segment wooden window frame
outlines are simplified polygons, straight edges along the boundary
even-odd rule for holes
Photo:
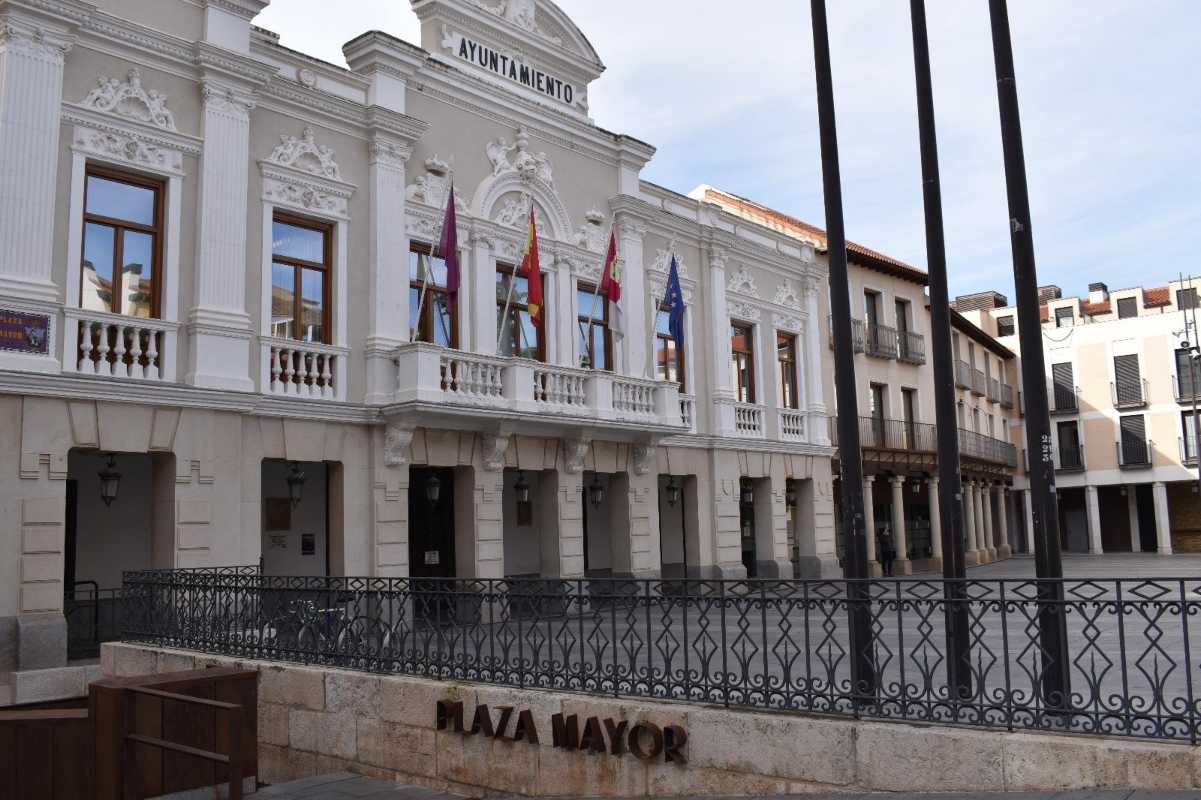
[[[797,335],[785,332],[777,331],[776,337],[777,341],[776,349],[781,378],[781,390],[788,389],[790,393],[791,402],[787,402],[787,398],[780,396],[781,408],[788,410],[800,410],[800,404],[798,378]],[[780,344],[786,342],[789,355],[788,361],[780,357]],[[785,371],[785,364],[790,364],[790,370]]]
[[[654,329],[656,346],[656,370],[659,365],[657,356],[660,341],[670,342],[675,345],[675,356],[677,372],[679,379],[679,390],[681,394],[686,394],[686,363],[684,343],[676,343],[670,333],[665,334],[658,332],[658,315],[662,313],[668,314],[670,319],[671,306],[666,303],[660,303],[656,316]]]
[[[743,397],[743,388],[740,384],[734,387],[737,396],[738,402],[752,405],[756,403],[756,389],[755,350],[754,342],[755,326],[751,324],[732,320],[730,324],[730,338],[733,364],[740,366],[739,361],[740,355],[746,358],[746,373],[747,377],[746,398]],[[734,347],[734,342],[737,337],[736,331],[742,331],[747,345],[746,350],[740,350]],[[741,368],[736,371],[740,379],[742,371]]]
[[[277,255],[272,246],[271,259],[273,264],[279,263],[293,268],[294,278],[293,316],[294,332],[299,333],[302,329],[301,321],[302,297],[301,269],[310,269],[323,272],[323,303],[322,326],[324,334],[323,340],[314,344],[332,344],[333,335],[332,326],[332,302],[333,252],[332,248],[334,228],[333,223],[301,216],[282,211],[276,210],[271,221],[319,232],[323,235],[323,264],[287,256]],[[292,336],[293,341],[303,342],[304,340]]]
[[[605,363],[606,369],[600,371],[615,372],[615,366],[613,359],[613,338],[610,326],[610,305],[606,292],[598,292],[594,305],[600,306],[601,314],[595,318],[590,318],[589,313],[591,309],[579,308],[577,318],[577,332],[584,330],[584,326],[591,321],[593,327],[600,326],[604,332]],[[589,330],[584,342],[587,349],[587,355],[591,369],[595,369],[596,362],[593,350],[593,338]],[[598,290],[595,285],[580,281],[576,285],[577,298],[583,294],[591,295]]]
[[[546,355],[546,338],[544,330],[549,320],[545,301],[546,295],[546,285],[545,276],[540,272],[538,277],[542,282],[544,302],[542,311],[543,317],[543,326],[533,326],[538,339],[537,346],[538,362],[545,364],[547,360]],[[519,267],[505,262],[497,261],[495,273],[508,275],[515,279],[523,277],[519,273]],[[520,313],[529,313],[524,306],[517,305],[516,300],[508,311],[512,316],[510,321],[514,326],[514,330],[518,330],[520,326]],[[504,310],[505,301],[498,298],[496,304],[498,314]],[[497,353],[501,356],[515,358],[520,357],[517,352]],[[515,341],[515,348],[520,348],[520,336]]]
[[[429,343],[433,343],[434,321],[432,296],[436,294],[447,295],[447,286],[440,287],[431,281],[425,305],[421,310],[421,317],[414,326],[411,319],[410,323],[417,333],[418,341]],[[459,350],[459,317],[457,304],[451,305],[447,302],[450,317],[449,348],[453,350]],[[411,242],[409,253],[433,259],[433,246],[422,242]],[[417,289],[419,298],[422,286],[421,281],[410,276],[409,289]]]
[[[151,235],[153,239],[151,277],[153,284],[151,303],[151,319],[161,319],[162,293],[162,272],[165,232],[165,205],[163,198],[166,186],[165,181],[120,169],[89,163],[85,167],[84,183],[82,241],[80,260],[80,308],[84,297],[83,285],[87,247],[87,229],[89,222],[115,229],[113,261],[112,295],[109,313],[119,316],[124,316],[119,309],[122,304],[124,267],[123,258],[124,231],[132,231]],[[152,190],[154,194],[154,209],[152,226],[88,212],[88,190],[91,177]]]

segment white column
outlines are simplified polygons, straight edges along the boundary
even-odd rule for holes
[[[877,562],[876,535],[873,490],[875,476],[865,476],[863,483],[866,547],[869,575],[879,575],[879,566]],[[846,540],[844,544],[849,551],[849,539],[852,529],[851,520],[844,520],[844,536]]]
[[[8,12],[0,21],[0,132],[0,228],[0,296],[50,304],[61,302],[58,287],[52,280],[59,153],[60,114],[65,56],[74,42],[66,23],[60,28],[51,26],[41,17],[27,19],[7,5],[1,10]]]
[[[550,325],[548,329],[547,356],[548,361],[570,367],[580,367],[581,361],[580,326],[578,320],[580,309],[576,306],[575,289],[577,285],[572,275],[570,263],[565,259],[555,257],[542,263],[554,263],[554,269],[549,273],[545,288],[548,297],[555,298],[556,312],[549,317]],[[598,297],[596,305],[598,315],[603,312],[601,305],[603,299]],[[621,345],[620,339],[614,341],[615,356]]]
[[[496,267],[493,258],[494,244],[490,237],[474,231],[470,238],[471,250],[465,254],[462,293],[470,295],[470,319],[466,319],[461,323],[460,332],[464,336],[463,349],[470,349],[477,353],[488,355],[497,355],[497,343],[499,316],[497,309]],[[563,303],[563,298],[558,298],[557,303]],[[406,304],[406,318],[408,313]]]
[[[619,254],[623,262],[623,287],[621,304],[623,329],[623,341],[620,348],[625,357],[624,374],[641,377],[649,374],[649,359],[651,344],[648,334],[646,286],[643,241],[648,228],[623,214],[617,225],[620,238]]]
[[[702,252],[709,269],[709,288],[708,292],[709,314],[707,322],[710,365],[710,383],[715,404],[713,426],[715,432],[721,434],[734,432],[735,424],[733,408],[730,404],[735,396],[732,381],[730,362],[732,357],[730,340],[729,315],[726,296],[726,254],[718,248],[707,248]],[[698,397],[704,396],[698,392]]]
[[[965,562],[968,566],[979,564],[978,547],[976,533],[973,493],[974,489],[972,483],[965,480],[962,484],[963,494],[962,505],[966,531]]]
[[[980,488],[980,502],[983,521],[984,540],[982,549],[986,549],[988,560],[994,562],[997,558],[997,548],[996,543],[993,502],[993,492],[991,483],[985,481]]]
[[[1089,540],[1089,554],[1098,555],[1103,554],[1100,513],[1099,506],[1098,490],[1096,486],[1086,486],[1086,504]]]
[[[204,146],[200,164],[194,297],[194,306],[189,315],[189,347],[190,369],[185,381],[193,385],[227,390],[254,391],[254,383],[250,377],[251,332],[246,303],[248,187],[249,161],[249,113],[255,105],[250,95],[238,88],[210,81],[203,85],[202,131]],[[265,286],[262,291],[269,294],[271,287]]]
[[[1163,555],[1171,555],[1173,551],[1172,544],[1170,514],[1166,485],[1162,483],[1155,483],[1153,487],[1156,521],[1158,554]]]
[[[366,341],[366,398],[368,405],[389,403],[396,389],[395,349],[409,339],[408,267],[409,238],[407,233],[405,196],[406,164],[412,150],[395,139],[377,136],[369,144],[370,161],[369,178],[370,211],[368,249],[368,265],[370,281],[370,297],[368,303],[368,337]]]
[[[940,482],[939,478],[935,477],[928,482],[928,488],[930,515],[931,541],[932,558],[929,567],[932,572],[941,569],[944,555],[942,539],[942,529],[941,510],[939,502]]]
[[[806,365],[804,390],[807,398],[809,442],[821,446],[830,445],[829,426],[827,420],[828,408],[824,394],[823,342],[819,289],[822,285],[816,279],[810,278],[804,282],[805,302],[808,316],[803,330]]]
[[[1032,491],[1028,488],[1023,491],[1023,510],[1025,525],[1026,550],[1028,555],[1034,555],[1035,551],[1034,530],[1032,502]]]
[[[996,495],[998,512],[996,533],[998,557],[1002,559],[1008,559],[1012,557],[1013,551],[1010,534],[1009,491],[1005,485],[998,483],[996,487]]]
[[[905,478],[898,475],[891,478],[892,500],[891,516],[894,540],[897,553],[897,559],[894,569],[894,575],[907,575],[912,574],[912,565],[909,558],[906,523],[904,514]]]
[[[1131,548],[1133,553],[1142,553],[1141,538],[1141,531],[1138,511],[1137,486],[1126,486],[1127,493],[1128,515],[1130,529],[1131,543]]]

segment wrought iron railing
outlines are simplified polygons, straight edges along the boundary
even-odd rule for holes
[[[992,437],[960,428],[959,433],[960,451],[962,456],[1005,465],[1017,469],[1017,449],[1015,445]]]
[[[1143,469],[1152,467],[1152,456],[1154,445],[1150,440],[1131,440],[1133,441],[1116,442],[1115,447],[1120,468],[1125,469]]]
[[[1146,407],[1149,403],[1149,383],[1144,379],[1135,381],[1119,382],[1111,382],[1111,397],[1114,407],[1118,409],[1130,409]]]
[[[860,448],[881,449],[933,453],[937,450],[935,426],[927,424],[868,416],[859,418]],[[830,436],[832,444],[837,447],[839,440],[836,417],[830,417]]]
[[[1084,449],[1082,445],[1069,447],[1061,446],[1058,452],[1057,470],[1066,472],[1084,471],[1086,462],[1085,463]]]
[[[917,365],[924,365],[927,360],[924,336],[908,331],[898,331],[898,360],[907,363]]]
[[[1078,396],[1080,387],[1073,386],[1069,387],[1056,385],[1053,389],[1050,399],[1051,403],[1049,414],[1076,414],[1079,410]]]
[[[955,376],[956,386],[961,389],[971,389],[972,385],[972,370],[969,364],[959,359],[955,364]]]
[[[898,330],[884,325],[868,323],[865,327],[865,336],[866,340],[865,349],[867,355],[887,359],[894,359],[898,357]]]
[[[68,658],[72,660],[98,657],[101,644],[119,639],[121,631],[121,589],[101,589],[95,581],[76,582],[72,589],[66,592],[64,599],[64,615],[67,625]]]
[[[864,353],[865,343],[864,321],[853,318],[851,319],[852,331],[852,338],[853,348],[855,353]],[[827,319],[829,334],[829,344],[832,350],[834,346],[834,334],[833,315],[828,315]]]
[[[1013,386],[1009,384],[1001,384],[1001,404],[1003,408],[1010,409],[1014,408],[1014,403],[1015,391]]]
[[[126,574],[125,640],[263,660],[615,696],[673,699],[730,706],[979,726],[1172,739],[1197,743],[1201,735],[1201,663],[1194,655],[1201,646],[1201,578],[1138,580],[637,581],[633,580],[488,580],[277,577],[161,571]],[[947,652],[945,616],[963,621],[970,632],[966,652]],[[1062,661],[1041,645],[1043,625],[1066,633]],[[849,628],[851,618],[867,628],[856,647]],[[852,661],[860,672],[852,684]]]

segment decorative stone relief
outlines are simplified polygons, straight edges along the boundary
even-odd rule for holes
[[[761,309],[751,304],[735,300],[728,300],[728,311],[731,318],[756,322],[761,320],[762,314]]]
[[[670,263],[672,254],[670,250],[659,249],[650,267],[651,272],[658,272],[667,275],[670,269]],[[677,265],[677,269],[679,276],[682,281],[691,280],[691,274],[689,268],[678,254],[676,255]]]
[[[435,208],[444,209],[453,177],[453,171],[450,165],[435,154],[424,162],[426,172],[406,188],[406,196],[408,200],[421,203]],[[456,211],[460,214],[469,214],[469,208],[461,193],[456,193]]]
[[[135,68],[128,71],[125,81],[100,75],[97,86],[81,101],[84,107],[133,119],[170,131],[177,131],[173,114],[166,106],[167,96],[153,90],[146,90],[142,84],[140,71]]]
[[[315,133],[312,127],[306,127],[300,137],[281,134],[281,144],[275,148],[267,160],[271,163],[292,168],[328,179],[341,181],[342,177],[332,148],[324,145],[318,145],[315,140]]]
[[[347,203],[345,198],[319,190],[315,187],[293,182],[287,182],[271,179],[264,179],[264,197],[274,202],[303,208],[308,210],[345,216],[347,212]]]
[[[240,95],[232,90],[209,84],[205,84],[202,89],[202,94],[206,112],[215,112],[248,121],[249,114],[255,107],[255,101],[249,97]]]
[[[480,439],[482,464],[486,471],[494,472],[503,470],[505,465],[505,456],[508,449],[510,438],[505,434],[481,434]]]
[[[564,440],[565,462],[566,469],[569,474],[579,474],[583,472],[585,467],[585,462],[591,448],[591,441],[584,438]]]
[[[297,74],[298,82],[307,88],[312,89],[316,89],[318,80],[316,74],[313,70],[306,68],[301,68]]]
[[[639,476],[645,476],[650,472],[657,455],[656,448],[652,445],[637,445],[632,448],[633,467],[635,474]]]
[[[385,433],[384,454],[384,462],[387,467],[404,467],[409,465],[411,461],[411,446],[414,433],[413,429],[388,426]]]
[[[10,19],[0,23],[0,47],[7,51],[47,60],[59,66],[64,64],[66,56],[72,48],[72,41],[56,35],[49,35],[43,29],[25,25],[21,25]]]
[[[515,173],[525,181],[539,181],[553,189],[554,185],[553,171],[548,156],[544,153],[533,154],[529,149],[529,135],[524,127],[518,130],[515,143],[511,144],[504,138],[488,143],[485,148],[488,157],[493,166],[493,176],[497,177],[509,173]]]
[[[727,287],[727,291],[752,297],[758,298],[759,294],[755,282],[754,277],[747,266],[743,265],[739,271],[730,277]]]
[[[774,317],[774,322],[776,329],[798,334],[802,332],[803,326],[802,320],[797,317],[786,315],[776,314]]]
[[[607,243],[603,226],[606,217],[600,211],[592,209],[585,216],[585,221],[576,234],[575,241],[576,245],[592,252],[601,253],[606,252]]]
[[[410,212],[407,216],[407,231],[410,236],[414,238],[429,242],[437,241],[440,235],[439,223],[430,217],[414,215]]]
[[[399,144],[376,138],[369,143],[369,155],[371,164],[378,164],[397,169],[403,169],[411,155],[411,149]]]
[[[514,195],[500,202],[498,209],[494,212],[493,221],[499,225],[524,231],[528,223],[529,199]],[[542,209],[534,202],[534,213],[540,239],[544,233],[552,230]]]
[[[562,44],[561,39],[550,35],[541,29],[537,21],[536,0],[499,0],[498,4],[494,5],[484,0],[474,0],[475,5],[506,20],[527,31],[537,34],[553,44]]]
[[[74,130],[73,147],[92,154],[116,159],[137,165],[176,172],[182,172],[182,154],[178,151],[166,149],[138,139],[133,136],[79,126]]]
[[[793,282],[789,279],[786,279],[777,289],[773,302],[777,305],[789,308],[800,309],[802,305],[801,297],[801,293]]]

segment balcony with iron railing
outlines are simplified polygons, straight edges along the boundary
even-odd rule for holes
[[[1065,448],[1061,446],[1057,452],[1056,463],[1056,470],[1062,472],[1083,472],[1086,464],[1083,444],[1072,447]]]
[[[1079,387],[1074,386],[1070,388],[1055,386],[1049,398],[1049,414],[1054,415],[1072,415],[1079,413]]]
[[[463,352],[423,343],[410,343],[396,349],[397,378],[394,406],[419,406],[432,412],[442,411],[460,416],[474,412],[489,418],[499,413],[570,423],[601,423],[616,427],[659,430],[676,433],[687,432],[688,409],[682,404],[677,384],[615,374],[610,372],[561,366],[512,357],[501,357]]]
[[[852,318],[851,322],[852,330],[852,341],[855,354],[865,352],[865,340],[864,321]],[[827,319],[829,332],[830,332],[829,341],[832,350],[834,346],[834,331],[833,316],[829,315]]]
[[[1190,405],[1195,402],[1201,405],[1201,372],[1195,379],[1189,375],[1179,376],[1173,376],[1172,380],[1175,400],[1179,403],[1185,405]]]
[[[1124,442],[1120,441],[1115,443],[1119,467],[1123,469],[1149,469],[1152,465],[1153,442],[1149,440],[1133,440]]]
[[[898,355],[898,330],[878,324],[866,324],[865,329],[865,351],[868,356],[884,359],[896,359]]]
[[[984,371],[977,369],[972,369],[972,382],[971,389],[973,394],[982,397],[987,395],[987,381]]]
[[[859,418],[860,447],[864,449],[927,453],[937,453],[937,429],[934,425],[868,416]],[[962,458],[970,458],[1017,469],[1017,448],[1010,443],[984,435],[961,429],[959,433],[960,454]],[[831,442],[837,447],[839,443],[837,418],[830,418]]]
[[[1201,461],[1199,457],[1198,442],[1197,435],[1186,437],[1178,437],[1178,441],[1181,463],[1187,466],[1197,466]]]
[[[908,331],[898,331],[898,360],[905,363],[916,365],[924,365],[927,361],[924,336]]]
[[[1111,398],[1115,409],[1127,410],[1131,409],[1144,408],[1149,404],[1149,386],[1147,380],[1143,379],[1138,381],[1118,382],[1111,382]]]
[[[1014,387],[1008,384],[1002,384],[1000,388],[1000,402],[1003,408],[1008,409],[1013,409],[1015,402],[1015,391]]]
[[[987,396],[988,400],[994,403],[999,403],[1001,399],[1001,384],[998,378],[989,378],[987,386]]]
[[[966,430],[960,428],[959,433],[960,452],[961,457],[972,458],[990,463],[1001,464],[1016,470],[1017,464],[1017,447],[1011,443],[985,435]]]
[[[961,389],[971,389],[972,385],[972,371],[970,365],[966,362],[960,360],[955,362],[955,376],[956,386]]]

